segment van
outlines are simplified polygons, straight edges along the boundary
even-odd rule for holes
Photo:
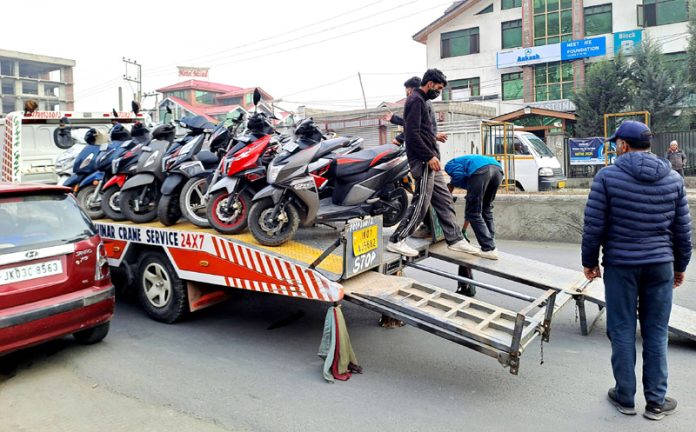
[[[68,188],[38,184],[18,184],[0,183],[0,355],[70,334],[80,343],[89,344],[101,341],[107,335],[114,308],[114,288],[111,282],[105,249],[94,225],[78,205]]]

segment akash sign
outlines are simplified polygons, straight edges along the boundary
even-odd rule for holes
[[[496,53],[497,61],[497,68],[500,69],[535,64],[552,62],[561,60],[561,44],[550,44],[541,46],[531,47],[504,51]]]

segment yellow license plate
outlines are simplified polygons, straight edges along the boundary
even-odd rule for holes
[[[359,256],[374,250],[378,248],[378,226],[374,225],[354,232],[353,237],[353,248],[354,256]]]
[[[565,188],[566,184],[566,182],[564,181],[560,181],[558,184],[558,188]]]

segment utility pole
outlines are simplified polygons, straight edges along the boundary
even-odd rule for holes
[[[122,88],[120,85],[118,88],[118,103],[119,111],[122,112],[123,110],[123,101]]]
[[[366,111],[367,109],[367,105],[365,93],[363,84],[360,72],[358,72],[358,76],[362,92],[363,99],[364,103],[364,107]]]
[[[122,60],[124,63],[126,72],[123,76],[124,81],[136,83],[137,87],[137,91],[134,96],[134,100],[139,104],[141,104],[142,96],[142,82],[141,65],[137,61],[129,59],[123,57]],[[137,68],[137,72],[134,77],[129,74],[129,65],[133,66]]]
[[[153,119],[155,122],[159,122],[159,93],[152,91],[154,92],[147,92],[143,94],[143,99],[145,99],[149,97],[154,97],[155,101],[154,103],[153,114]]]

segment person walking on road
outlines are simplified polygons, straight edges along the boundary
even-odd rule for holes
[[[457,224],[452,194],[448,190],[441,168],[439,149],[430,114],[426,101],[437,98],[442,90],[447,84],[446,76],[438,69],[428,69],[421,80],[421,86],[413,91],[407,99],[404,110],[405,146],[412,174],[416,181],[416,189],[406,215],[390,238],[387,249],[393,252],[412,257],[418,256],[418,251],[406,244],[406,239],[414,232],[425,216],[428,205],[432,205],[440,221],[446,242],[451,250],[477,254],[480,250],[471,245],[464,239],[460,228]]]
[[[465,222],[471,226],[481,249],[476,255],[493,260],[498,260],[498,255],[494,240],[495,228],[493,213],[493,203],[504,176],[502,167],[498,161],[492,157],[480,155],[463,155],[449,161],[445,166],[445,170],[450,177],[453,185],[466,190]]]
[[[679,173],[684,178],[684,169],[687,163],[687,158],[684,152],[680,148],[679,150],[678,142],[675,140],[671,142],[665,158],[671,163],[672,169]]]
[[[616,385],[608,390],[609,401],[623,414],[635,415],[636,378],[635,373],[636,313],[640,322],[643,345],[643,392],[647,402],[643,416],[656,421],[677,411],[677,400],[666,396],[668,372],[667,359],[668,325],[671,311],[673,289],[684,283],[684,274],[691,257],[691,221],[683,179],[672,169],[669,162],[649,152],[652,134],[645,124],[633,120],[622,123],[609,140],[615,142],[618,156],[614,164],[600,170],[594,179],[586,206],[582,244],[582,263],[587,280],[600,277],[599,252],[602,247],[607,317],[607,332],[612,348],[611,363]]]

